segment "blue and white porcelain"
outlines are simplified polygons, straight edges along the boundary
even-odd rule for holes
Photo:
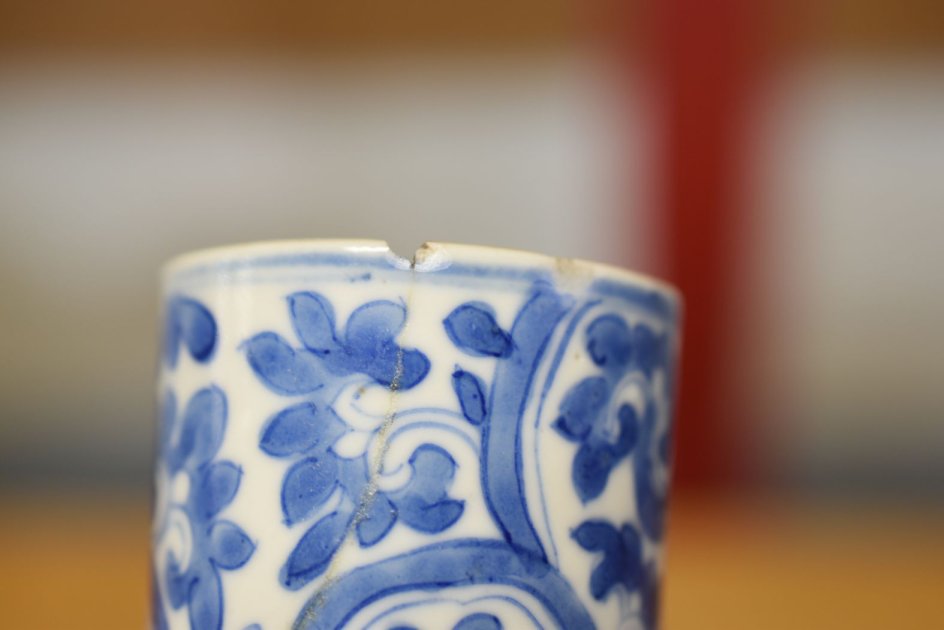
[[[671,288],[635,274],[603,265],[514,251],[446,244],[425,244],[411,261],[398,257],[381,241],[301,241],[252,244],[184,255],[165,268],[159,397],[161,404],[153,542],[153,628],[257,630],[362,628],[371,630],[656,629],[672,430],[672,399],[678,346],[679,299]]]

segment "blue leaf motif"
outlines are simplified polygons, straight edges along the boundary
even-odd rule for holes
[[[412,388],[425,378],[430,368],[429,359],[421,351],[410,349],[403,349],[391,342],[377,349],[376,353],[363,355],[360,370],[367,374],[384,387],[394,387],[403,390]]]
[[[319,355],[326,355],[338,348],[338,341],[335,335],[335,322],[333,308],[326,298],[316,293],[310,292],[300,292],[288,296],[289,306],[293,324],[297,335],[306,348]]]
[[[662,335],[657,336],[648,326],[637,324],[633,329],[633,340],[635,352],[634,362],[648,377],[656,369],[664,366],[668,362],[666,337]]]
[[[402,390],[411,389],[422,381],[428,373],[430,368],[430,362],[426,355],[419,350],[411,349],[403,350],[399,358],[400,370],[399,378],[397,382],[398,389]]]
[[[503,627],[500,621],[496,616],[486,613],[475,613],[465,617],[457,623],[453,630],[502,630]]]
[[[422,444],[414,452],[409,461],[414,473],[407,485],[401,490],[391,495],[402,520],[411,527],[423,532],[432,533],[441,531],[452,525],[461,515],[464,508],[464,502],[448,498],[447,491],[452,482],[456,465],[451,455],[439,446],[428,444]]]
[[[185,411],[181,433],[171,468],[175,470],[182,466],[195,468],[211,460],[220,448],[224,434],[227,410],[226,399],[222,391],[215,385],[197,392],[190,400]]]
[[[572,477],[575,488],[580,499],[585,503],[600,496],[606,487],[610,472],[616,462],[611,450],[605,447],[584,442],[579,448],[574,458],[572,469]]]
[[[397,508],[387,497],[384,493],[380,492],[373,497],[366,513],[357,525],[357,536],[361,546],[368,547],[373,545],[380,541],[395,524],[397,517]]]
[[[379,300],[364,304],[353,311],[349,317],[345,330],[345,337],[347,345],[352,353],[367,355],[371,355],[380,351],[383,347],[391,344],[404,325],[406,318],[406,308],[401,304],[384,300]]]
[[[622,457],[628,455],[635,447],[638,439],[639,425],[636,409],[631,404],[622,404],[617,412],[617,418],[619,429],[619,434],[611,449],[616,457]]]
[[[602,601],[614,587],[621,583],[629,592],[634,592],[642,585],[644,569],[642,563],[642,544],[638,532],[629,524],[624,524],[619,531],[610,523],[600,520],[591,520],[583,523],[574,530],[571,536],[584,550],[603,553],[603,559],[592,572],[590,586],[591,593],[595,599]]]
[[[284,409],[271,418],[264,427],[260,441],[260,448],[269,455],[276,457],[284,457],[312,450],[324,450],[346,431],[344,423],[330,407],[321,407],[311,402],[305,402]]]
[[[334,512],[319,521],[304,534],[283,567],[280,576],[281,584],[292,590],[297,590],[323,573],[326,569],[331,559],[343,541],[348,526],[352,518],[351,514],[343,512]]]
[[[302,520],[327,501],[337,484],[338,470],[338,460],[330,451],[317,456],[304,459],[292,466],[287,473],[283,481],[281,500],[286,523],[290,525]]]
[[[508,357],[512,350],[512,343],[510,335],[497,324],[494,314],[490,307],[482,303],[470,302],[459,306],[444,319],[444,326],[448,336],[457,347],[474,356]]]
[[[197,516],[203,520],[210,520],[215,516],[225,507],[231,503],[238,489],[241,476],[241,469],[231,462],[225,461],[212,464],[202,472],[196,491],[195,504]]]
[[[179,296],[170,299],[167,305],[165,316],[164,347],[164,360],[171,367],[175,367],[178,361],[179,347],[182,342],[195,360],[204,364],[209,360],[215,348],[217,336],[216,322],[208,309],[201,303],[193,299]]]
[[[592,321],[587,330],[587,349],[593,361],[599,366],[609,370],[618,370],[627,366],[633,353],[632,335],[627,325],[621,317],[614,315],[603,315]]]
[[[233,570],[242,566],[248,561],[256,547],[240,527],[228,521],[218,521],[211,526],[208,534],[209,556],[216,565],[224,569]]]
[[[457,368],[452,377],[452,384],[458,398],[463,415],[472,425],[481,425],[487,413],[484,386],[480,378],[469,372]]]
[[[553,425],[558,432],[569,440],[579,442],[585,439],[590,433],[607,404],[610,391],[606,379],[599,377],[589,377],[581,381],[568,392],[561,405],[560,415]]]
[[[296,395],[310,393],[322,387],[324,382],[323,369],[319,366],[317,356],[305,351],[297,352],[278,335],[270,332],[264,332],[253,337],[245,344],[249,363],[259,378],[271,389],[277,393],[285,395]]]
[[[633,460],[637,508],[647,534],[658,539],[654,532],[661,532],[660,516],[663,511],[664,497],[652,485],[652,470],[656,458],[667,461],[667,436],[655,436],[655,406],[646,393],[645,410],[647,420],[641,431],[637,408],[624,402],[614,412],[610,406],[616,386],[628,374],[635,373],[650,379],[654,370],[668,368],[668,347],[666,335],[657,335],[646,324],[637,324],[631,328],[620,316],[611,313],[599,316],[586,329],[586,346],[593,362],[602,369],[602,375],[589,377],[572,387],[561,404],[560,413],[553,426],[565,438],[580,445],[572,465],[572,477],[576,491],[584,503],[600,496],[605,489],[612,469],[635,450],[639,453]]]
[[[222,625],[223,604],[222,597],[222,588],[218,573],[211,567],[201,572],[190,587],[189,598],[189,617],[192,630],[219,630]]]

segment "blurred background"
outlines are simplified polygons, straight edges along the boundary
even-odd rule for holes
[[[664,616],[666,628],[932,628],[944,567],[944,335],[944,9],[929,0],[827,0],[819,2],[530,0],[443,3],[237,2],[0,0],[0,548],[5,558],[0,603],[12,628],[103,627],[95,609],[108,605],[116,629],[145,624],[148,499],[157,332],[157,272],[162,260],[193,248],[259,239],[317,237],[378,237],[406,256],[425,240],[469,242],[530,249],[627,265],[675,282],[686,296],[686,328]]]

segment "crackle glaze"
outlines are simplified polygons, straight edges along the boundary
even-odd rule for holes
[[[299,241],[230,247],[188,255],[171,262],[164,273],[164,328],[159,386],[161,404],[153,543],[153,627],[252,630],[367,628],[381,630],[613,629],[656,628],[666,493],[668,488],[674,367],[678,348],[679,301],[671,288],[613,267],[513,251],[428,243],[408,262],[374,241]]]

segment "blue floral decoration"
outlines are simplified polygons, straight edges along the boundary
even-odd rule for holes
[[[627,593],[639,592],[642,600],[641,617],[646,628],[655,628],[657,619],[659,580],[654,563],[644,563],[642,556],[642,542],[639,532],[628,522],[618,529],[605,520],[590,520],[584,522],[572,532],[572,537],[584,550],[602,554],[602,559],[593,570],[590,580],[591,595],[601,602],[617,587],[623,587]]]
[[[395,491],[382,491],[371,485],[371,473],[367,454],[351,459],[339,457],[332,448],[336,441],[351,429],[330,405],[336,393],[356,375],[366,376],[377,384],[392,390],[411,389],[423,380],[431,364],[424,353],[400,346],[395,340],[406,321],[406,306],[392,301],[373,301],[360,306],[349,317],[342,331],[337,330],[333,308],[328,300],[315,292],[300,292],[288,297],[290,318],[301,346],[294,346],[273,332],[260,333],[246,342],[247,359],[258,378],[274,392],[287,396],[306,395],[305,401],[288,406],[270,418],[261,431],[260,448],[270,456],[293,461],[282,480],[281,499],[284,521],[289,527],[314,517],[337,492],[343,498],[336,509],[319,517],[302,536],[280,571],[280,580],[288,589],[298,589],[324,573],[339,547],[353,529],[360,545],[367,548],[381,541],[398,521],[419,532],[432,533],[443,531],[459,520],[465,503],[447,497],[457,466],[449,452],[430,443],[418,446],[408,461],[412,474],[405,486]]]
[[[394,341],[406,321],[406,309],[403,304],[382,300],[369,302],[356,309],[349,317],[342,335],[336,329],[334,312],[329,300],[314,292],[298,292],[287,297],[294,329],[303,347],[293,347],[276,333],[265,332],[252,337],[246,345],[248,359],[257,376],[272,390],[283,395],[299,395],[313,393],[339,377],[357,374],[367,375],[380,385],[396,389],[410,389],[424,379],[430,368],[429,359],[421,351],[403,348]]]
[[[614,411],[610,409],[612,397],[622,378],[635,372],[645,379],[651,379],[655,370],[666,369],[668,362],[668,345],[665,335],[656,335],[645,323],[629,327],[621,317],[614,314],[605,314],[594,319],[586,329],[586,346],[589,356],[600,372],[579,382],[568,391],[561,404],[559,415],[553,425],[559,434],[568,440],[579,444],[572,466],[572,478],[578,496],[586,503],[600,496],[606,488],[611,471],[635,450],[634,466],[639,493],[639,508],[644,525],[651,536],[659,538],[661,514],[653,487],[652,474],[658,456],[667,464],[666,448],[654,448],[657,416],[655,406],[648,400],[642,421],[633,405],[624,403]],[[667,440],[663,435],[663,446]]]
[[[189,524],[192,543],[189,561],[186,568],[181,567],[177,558],[171,553],[167,555],[164,588],[171,606],[176,610],[187,605],[191,627],[197,630],[218,630],[223,624],[223,594],[219,570],[235,570],[247,563],[254,551],[255,545],[237,524],[217,517],[233,500],[238,490],[242,472],[233,462],[214,460],[222,442],[227,419],[227,401],[222,389],[212,386],[197,391],[187,404],[178,431],[177,426],[176,400],[171,392],[165,397],[160,449],[160,457],[170,478],[181,472],[186,474],[189,481],[185,503],[172,506],[185,514]],[[158,625],[165,623],[161,606],[155,606]]]

